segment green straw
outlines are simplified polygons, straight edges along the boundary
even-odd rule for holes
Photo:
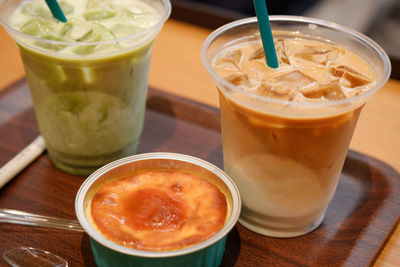
[[[62,22],[67,22],[67,20],[64,14],[57,1],[55,0],[45,0],[51,12],[56,19]]]
[[[261,35],[262,42],[267,63],[268,66],[272,68],[278,68],[279,66],[272,34],[267,8],[265,0],[253,0],[254,7],[255,9]]]

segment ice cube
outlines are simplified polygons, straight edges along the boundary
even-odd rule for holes
[[[95,42],[115,39],[114,35],[109,29],[102,25],[98,23],[90,22],[92,23],[81,23],[77,25],[75,25],[70,33],[70,37],[76,40],[76,41],[85,42]]]
[[[230,69],[232,69],[232,66],[234,66],[233,70],[239,70],[240,68],[240,64],[242,56],[242,51],[240,50],[234,50],[225,54],[221,57],[220,57],[216,60],[215,64],[217,67],[221,66],[221,67],[225,66],[229,68]]]
[[[313,90],[303,90],[302,92],[304,96],[308,98],[319,99],[338,100],[347,98],[346,97],[346,96],[342,89],[340,84],[336,81],[326,85],[321,85],[320,87]]]
[[[143,28],[138,26],[133,25],[121,24],[116,24],[111,28],[111,32],[115,35],[116,38],[121,38],[127,36],[133,35],[143,30]]]
[[[249,55],[249,60],[252,60],[261,59],[265,57],[265,53],[264,52],[263,47],[258,48],[250,57]]]
[[[122,17],[126,19],[128,23],[134,25],[146,28],[148,28],[154,25],[158,22],[158,18],[155,14],[147,12],[142,11],[136,12],[132,12],[128,10],[124,10],[123,12],[122,10]]]
[[[69,15],[73,13],[74,11],[74,7],[66,2],[67,1],[60,1],[59,3],[60,7],[65,15]]]
[[[316,82],[315,79],[314,79],[298,70],[294,70],[296,71],[289,72],[282,75],[278,77],[278,83],[284,84],[289,87],[294,88],[302,88],[310,85],[311,84]]]
[[[298,91],[300,91],[304,88],[311,87],[317,85],[317,81],[312,78],[298,70],[295,70],[288,73],[282,74],[284,75],[279,76],[273,84],[271,90],[271,96],[275,98],[281,98],[289,100],[293,100],[295,97]]]
[[[55,51],[56,52],[61,50],[67,46],[65,45],[47,42],[37,41],[35,41],[34,44],[36,45],[44,48],[51,51]],[[39,36],[43,39],[49,40],[52,41],[65,41],[64,39],[58,36],[48,33],[48,34],[41,36]]]
[[[106,40],[110,40],[115,39],[115,37],[113,33],[106,27],[101,24],[95,23],[93,28],[93,32],[91,37],[89,39],[90,42],[93,42],[99,40],[103,41]]]
[[[296,95],[296,91],[282,83],[275,83],[271,88],[268,96],[274,98],[286,100],[292,100],[294,99]]]
[[[220,76],[224,76],[224,73],[230,73],[238,71],[240,71],[240,69],[235,65],[229,62],[225,62],[221,63],[219,65],[215,64],[213,66],[216,71],[218,71],[218,73],[221,73]]]
[[[361,75],[358,75],[354,73],[348,72],[346,72],[343,77],[340,81],[341,84],[347,87],[352,88],[353,88],[366,85],[370,83],[371,81],[365,77]]]
[[[332,82],[332,80],[330,76],[328,71],[327,71],[326,67],[322,66],[318,67],[302,66],[299,66],[296,68],[304,74],[310,77],[315,80],[319,84],[327,84],[331,82]]]
[[[115,16],[116,14],[116,12],[111,10],[102,10],[96,9],[98,10],[90,10],[84,13],[83,15],[86,20],[90,21],[103,20],[111,18]]]
[[[53,62],[41,62],[41,64],[37,64],[37,62],[30,60],[25,60],[24,62],[25,68],[29,74],[30,75],[34,75],[36,79],[40,79],[38,80],[44,81],[49,84],[60,83],[62,83],[68,80],[68,76],[63,66],[57,64]],[[23,58],[24,56],[26,56],[21,54]]]
[[[64,23],[62,27],[61,27],[59,31],[59,35],[65,38],[68,33],[72,30],[73,26],[73,24],[68,22],[66,23]]]
[[[92,29],[85,33],[86,34],[77,41],[89,43],[92,42],[96,42],[115,39],[115,37],[113,33],[104,26],[100,24],[96,23],[91,23],[92,27]],[[82,45],[82,46],[75,47],[74,52],[78,54],[88,54],[93,53],[93,52],[96,47],[96,45]]]
[[[69,27],[68,37],[76,41],[82,41],[89,38],[90,36],[93,32],[93,26],[88,23],[77,23],[73,25],[71,24],[69,24],[73,27]]]
[[[21,11],[24,15],[25,14],[30,17],[38,17],[48,19],[53,17],[48,7],[41,2],[42,1],[37,1],[35,2],[29,2],[23,5],[22,9],[21,7]]]
[[[277,53],[278,61],[279,59],[279,64],[282,65],[282,63],[289,64],[290,66],[290,62],[286,53],[285,45],[284,44],[284,40],[282,39],[277,39],[275,42],[275,48]]]
[[[299,58],[303,60],[308,61],[322,65],[326,65],[329,59],[330,54],[333,50],[325,48],[320,48],[312,46],[308,46],[303,49],[294,55],[294,57]]]
[[[81,45],[83,46],[78,46],[73,50],[76,54],[85,55],[93,53],[95,48],[96,48],[96,45]]]
[[[97,80],[96,76],[96,72],[93,68],[87,67],[82,67],[81,72],[82,70],[82,76],[83,80],[86,84],[90,84],[95,82]]]
[[[224,79],[236,86],[242,86],[249,87],[250,85],[249,77],[248,74],[244,73],[236,72],[238,73],[234,73],[229,75]]]
[[[33,36],[40,37],[51,30],[52,28],[50,23],[41,18],[33,18],[35,19],[31,19],[28,21],[21,27],[20,32]]]
[[[317,81],[316,81],[314,82],[313,82],[301,88],[300,91],[301,93],[302,91],[303,95],[310,94],[312,94],[316,92],[319,88],[320,87]]]
[[[272,84],[267,81],[262,81],[261,83],[256,90],[257,94],[267,97],[278,99],[287,100],[293,100],[296,94],[296,92],[289,88],[276,86],[273,87]]]
[[[329,73],[334,77],[335,77],[339,78],[340,82],[340,84],[349,88],[353,88],[366,85],[372,82],[366,77],[350,67],[342,65],[343,66],[334,67],[330,68]]]
[[[261,81],[261,82],[256,91],[258,95],[266,96],[268,97],[272,95],[270,94],[273,94],[273,92],[271,92],[272,87],[270,83],[266,81]]]
[[[332,76],[342,78],[344,74],[347,71],[351,71],[355,73],[357,73],[356,71],[351,69],[350,67],[341,65],[342,66],[332,67],[329,70],[329,71]]]

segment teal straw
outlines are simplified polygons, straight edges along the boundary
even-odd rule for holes
[[[67,22],[67,20],[64,14],[57,1],[55,0],[45,0],[51,12],[56,19],[62,22]]]
[[[254,7],[255,9],[261,35],[262,42],[267,63],[268,66],[272,68],[278,68],[279,66],[278,60],[274,43],[271,28],[266,4],[265,0],[253,0]]]

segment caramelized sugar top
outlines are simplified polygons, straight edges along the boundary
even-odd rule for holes
[[[342,46],[326,42],[295,37],[282,37],[274,39],[279,62],[279,68],[273,70],[267,66],[261,41],[256,41],[239,44],[222,51],[216,56],[213,62],[213,68],[218,75],[234,85],[246,91],[273,98],[301,102],[309,102],[338,100],[357,96],[375,86],[375,74],[369,65],[359,56]]]
[[[182,248],[202,242],[216,234],[224,226],[227,214],[227,202],[225,196],[215,185],[204,179],[191,174],[172,171],[151,171],[108,183],[101,187],[92,199],[91,208],[91,215],[96,227],[106,238],[119,244],[139,250],[158,251],[173,250]]]

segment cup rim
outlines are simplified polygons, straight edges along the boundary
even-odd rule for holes
[[[271,22],[299,22],[305,24],[307,23],[332,29],[343,32],[354,38],[359,42],[366,44],[377,52],[382,60],[385,68],[384,74],[374,87],[360,95],[345,99],[322,102],[297,102],[289,100],[284,100],[272,98],[245,91],[227,81],[221,77],[212,69],[211,64],[207,57],[208,49],[215,40],[233,27],[249,24],[257,24],[257,17],[251,17],[238,20],[231,22],[220,27],[213,31],[205,40],[201,48],[201,59],[204,66],[214,80],[233,91],[267,103],[279,104],[285,106],[311,108],[339,106],[351,102],[356,102],[363,99],[367,99],[379,90],[386,83],[390,76],[391,70],[391,65],[389,57],[382,47],[370,38],[363,34],[348,27],[332,22],[320,19],[301,16],[281,15],[271,15],[269,18]]]
[[[219,168],[212,164],[204,160],[191,156],[182,154],[166,152],[151,152],[126,157],[112,162],[100,168],[90,175],[82,184],[77,193],[75,201],[75,210],[77,218],[82,227],[88,235],[102,245],[112,250],[128,255],[149,258],[164,258],[189,254],[201,250],[214,244],[226,236],[235,225],[239,217],[241,208],[241,201],[238,189],[231,178]],[[90,224],[85,216],[84,203],[87,192],[95,181],[104,174],[109,171],[118,167],[132,162],[153,159],[159,159],[174,160],[194,164],[203,168],[211,172],[220,178],[222,182],[226,185],[232,197],[232,210],[229,218],[222,229],[212,237],[202,242],[182,249],[167,251],[149,251],[139,250],[123,246],[108,240],[95,230]]]
[[[145,36],[149,34],[162,28],[163,24],[167,21],[171,13],[171,5],[170,0],[160,0],[164,5],[165,9],[164,13],[156,24],[149,28],[141,32],[135,34],[122,37],[110,40],[106,40],[93,42],[80,42],[60,41],[44,39],[23,33],[15,29],[8,25],[7,21],[5,20],[3,16],[0,16],[0,23],[6,30],[6,31],[15,35],[35,41],[38,41],[55,45],[78,46],[85,46],[107,44],[112,44],[122,42],[126,42],[130,40],[138,38],[142,36]],[[5,0],[0,3],[0,13],[3,8],[6,3],[11,0]]]

